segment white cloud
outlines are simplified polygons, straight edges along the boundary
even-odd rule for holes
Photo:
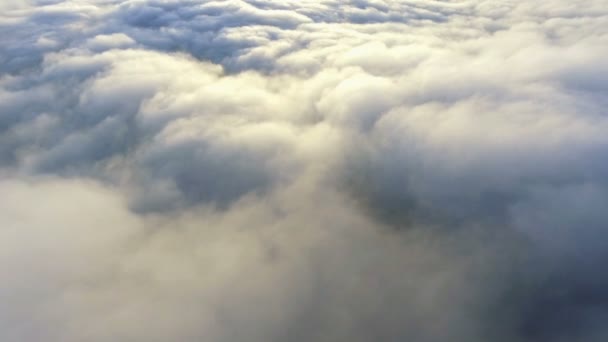
[[[0,339],[8,341],[385,341],[603,341],[608,331],[599,323],[608,315],[605,277],[600,272],[606,261],[603,205],[607,197],[606,129],[608,13],[602,1],[572,2],[553,0],[540,3],[472,1],[251,1],[69,0],[0,4],[0,245],[0,277],[10,279],[0,285],[0,295],[11,300],[0,308]]]

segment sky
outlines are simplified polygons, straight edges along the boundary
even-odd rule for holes
[[[0,340],[4,342],[404,342],[603,342],[608,340],[608,114],[608,7],[605,1],[440,0],[0,0]]]

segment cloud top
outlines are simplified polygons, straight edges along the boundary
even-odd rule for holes
[[[602,1],[525,3],[472,0],[453,2],[407,0],[289,1],[32,0],[0,3],[0,277],[0,289],[0,339],[4,341],[202,341],[411,341],[600,342],[608,338],[608,277],[601,271],[608,260],[606,135],[608,11]]]

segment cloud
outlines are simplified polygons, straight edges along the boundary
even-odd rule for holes
[[[0,4],[0,242],[1,297],[8,303],[0,308],[0,338],[7,341],[416,341],[604,341],[608,333],[603,323],[608,316],[608,279],[600,271],[607,260],[604,206],[608,198],[606,151],[606,48],[608,13],[600,0],[583,5],[554,0],[538,4],[474,0],[451,3],[432,1],[157,1],[65,0]]]
[[[307,186],[299,184],[269,196],[263,201],[256,197],[244,198],[227,212],[203,208],[182,215],[139,217],[129,212],[118,191],[86,181],[49,179],[40,181],[12,180],[2,184],[3,201],[3,268],[13,270],[11,281],[2,285],[2,292],[15,301],[15,310],[3,311],[6,337],[15,339],[92,340],[128,339],[151,340],[211,338],[220,341],[248,339],[259,341],[271,339],[317,340],[391,338],[443,338],[449,333],[453,338],[465,340],[482,333],[475,319],[483,319],[480,312],[488,305],[479,299],[497,295],[482,289],[482,283],[468,279],[469,275],[498,274],[506,271],[493,269],[503,262],[489,247],[475,243],[463,254],[459,239],[441,238],[420,231],[421,236],[407,236],[384,230],[344,203],[339,194],[321,191],[315,203],[298,201]],[[479,268],[477,257],[497,258],[496,263]],[[461,317],[459,308],[464,305],[480,306],[466,311],[474,317]],[[26,204],[35,199],[39,208],[31,211]],[[36,311],[36,320],[29,320],[26,315]],[[27,269],[18,269],[24,262]],[[432,247],[439,242],[442,248]]]

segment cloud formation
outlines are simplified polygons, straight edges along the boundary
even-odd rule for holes
[[[608,339],[608,277],[601,272],[608,259],[608,204],[607,161],[608,11],[603,1],[571,2],[552,0],[537,4],[512,1],[467,0],[458,2],[357,0],[347,1],[32,0],[0,3],[0,277],[0,340],[5,341],[211,341],[414,341],[597,342]]]

